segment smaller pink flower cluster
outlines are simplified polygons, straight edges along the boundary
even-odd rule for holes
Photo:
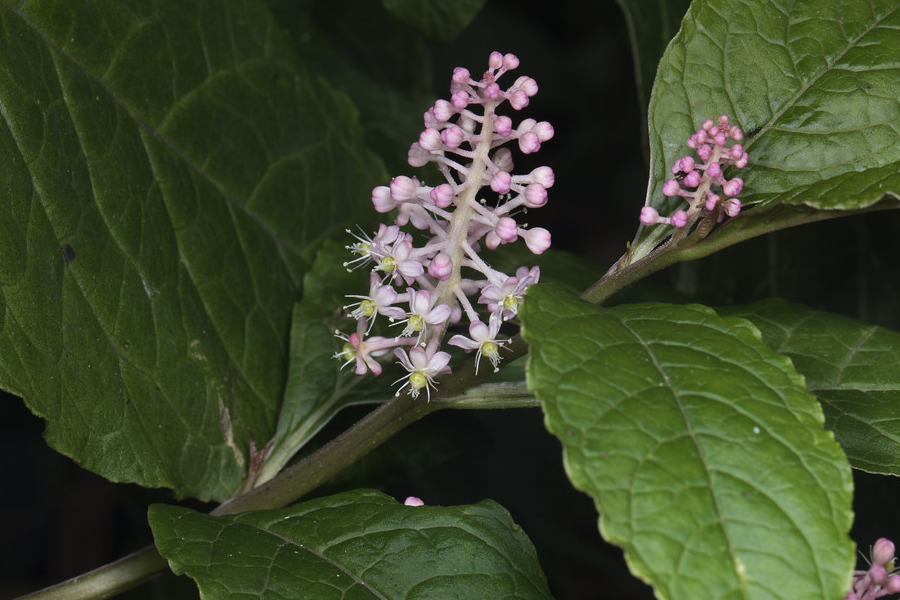
[[[714,214],[717,222],[721,222],[726,216],[733,217],[738,215],[741,209],[741,202],[737,197],[743,189],[743,180],[739,178],[725,179],[724,168],[730,164],[740,169],[747,165],[748,155],[739,142],[743,139],[743,131],[738,127],[730,124],[728,115],[721,115],[716,122],[708,118],[699,130],[688,139],[687,146],[695,150],[700,162],[690,155],[677,160],[670,170],[675,176],[663,185],[663,194],[668,197],[682,197],[689,203],[687,210],[678,209],[670,217],[662,217],[654,207],[646,206],[641,210],[640,221],[643,225],[667,224],[680,228],[695,220],[694,216]]]
[[[432,188],[413,177],[399,176],[372,191],[372,202],[378,213],[396,213],[395,223],[381,225],[374,236],[355,235],[356,242],[347,247],[358,257],[344,265],[350,268],[369,264],[371,271],[368,295],[350,296],[357,301],[343,308],[357,323],[356,331],[348,335],[335,333],[345,344],[334,357],[354,366],[356,374],[383,372],[378,359],[392,352],[407,373],[397,393],[406,390],[415,398],[424,388],[429,398],[436,376],[450,372],[450,355],[439,348],[449,326],[468,319],[468,335],[454,334],[447,343],[476,353],[478,363],[485,356],[496,370],[502,347],[509,341],[500,337],[500,324],[516,315],[526,288],[539,280],[539,268],[520,268],[512,277],[488,265],[480,253],[522,239],[533,253],[540,254],[550,246],[550,232],[540,227],[529,228],[517,222],[516,215],[547,203],[547,191],[554,183],[554,172],[544,165],[524,174],[515,174],[512,153],[506,145],[513,141],[524,154],[534,153],[555,134],[551,124],[524,118],[516,127],[510,117],[495,112],[505,102],[517,111],[527,106],[539,88],[531,77],[519,77],[509,88],[503,89],[496,82],[504,73],[518,68],[519,60],[512,54],[491,53],[487,70],[476,81],[464,67],[453,70],[450,100],[439,100],[424,114],[424,129],[408,153],[408,163],[415,168],[434,162],[446,181]],[[369,336],[379,315],[404,328],[395,336]],[[422,232],[414,235],[400,229],[408,225]],[[492,201],[478,196],[489,187]],[[478,304],[486,308],[487,319],[478,314]]]
[[[892,541],[885,538],[879,538],[872,547],[870,553],[870,567],[866,570],[854,571],[850,589],[844,597],[844,600],[873,600],[880,597],[900,592],[900,576],[896,572],[894,566],[895,556],[895,547]]]

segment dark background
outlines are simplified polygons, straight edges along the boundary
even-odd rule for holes
[[[647,184],[642,144],[644,114],[638,102],[626,25],[616,2],[490,0],[484,12],[453,43],[428,45],[433,61],[435,94],[445,95],[453,66],[465,66],[478,73],[491,50],[516,53],[521,59],[520,71],[536,78],[541,90],[527,111],[531,117],[552,121],[557,134],[534,159],[553,167],[558,178],[546,207],[529,215],[529,222],[552,230],[555,247],[592,258],[598,278],[619,256],[634,233]],[[431,416],[406,431],[325,492],[354,485],[378,486],[399,499],[414,494],[430,504],[462,504],[492,498],[505,506],[533,540],[557,600],[653,598],[650,588],[630,577],[619,550],[603,542],[597,531],[597,514],[589,497],[572,489],[562,469],[560,444],[545,431],[540,410],[468,413],[446,411]],[[145,511],[150,502],[173,502],[169,492],[108,483],[46,447],[41,437],[43,425],[16,397],[0,398],[0,471],[3,477],[0,522],[0,598],[11,598],[90,570],[151,542]],[[775,295],[867,321],[900,329],[896,244],[892,243],[900,224],[896,214],[884,213],[818,224],[750,241],[705,260],[677,266],[624,293],[628,300],[674,298],[725,306]],[[900,537],[894,508],[900,489],[897,479],[857,473],[855,540],[865,549],[879,536]],[[191,581],[168,575],[123,596],[130,598],[197,597]],[[332,432],[354,421],[365,409],[342,413]]]

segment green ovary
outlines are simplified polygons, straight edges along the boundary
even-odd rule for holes
[[[409,379],[410,385],[414,396],[423,388],[427,385],[427,378],[422,372],[415,371],[410,374]]]

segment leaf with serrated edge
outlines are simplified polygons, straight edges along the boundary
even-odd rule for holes
[[[697,0],[692,3],[681,30],[668,47],[659,67],[650,104],[651,172],[647,203],[670,215],[678,206],[678,201],[663,196],[661,189],[675,160],[691,152],[684,143],[705,119],[727,114],[748,133],[757,134],[742,141],[751,158],[744,170],[726,170],[726,177],[740,176],[746,182],[740,199],[745,205],[782,202],[826,209],[852,210],[870,206],[886,196],[896,198],[900,190],[900,113],[897,109],[896,81],[900,75],[900,7],[895,0],[854,0],[838,3],[796,2],[792,0]],[[659,236],[664,228],[646,228],[641,237]]]
[[[900,475],[900,333],[880,327],[862,324],[852,319],[780,300],[766,300],[749,305],[716,310],[722,315],[747,318],[759,328],[764,342],[777,352],[791,358],[797,370],[804,375],[808,388],[822,403],[827,427],[832,430],[855,468],[877,473]]]
[[[522,307],[523,335],[531,346],[528,381],[545,408],[547,427],[564,442],[566,469],[574,485],[592,495],[601,514],[600,529],[605,538],[623,547],[631,570],[654,586],[659,597],[671,600],[706,598],[838,598],[846,591],[854,561],[854,546],[846,535],[852,522],[850,466],[830,433],[824,430],[821,409],[787,359],[768,349],[748,320],[722,318],[706,307],[654,304],[599,308],[553,286],[530,287]]]
[[[150,506],[149,519],[158,548],[176,574],[186,574],[196,581],[205,600],[231,599],[238,595],[263,599],[304,598],[319,600],[424,600],[452,598],[499,600],[551,598],[531,542],[500,505],[488,500],[473,505],[452,507],[405,506],[377,491],[358,490],[305,502],[290,508],[214,517],[185,508],[161,505]]]
[[[291,312],[316,247],[336,231],[355,206],[368,204],[370,182],[382,179],[380,165],[363,146],[352,106],[317,78],[308,76],[295,60],[264,5],[254,0],[228,0],[216,3],[151,0],[128,4],[107,0],[84,3],[35,0],[0,9],[0,160],[5,165],[0,238],[0,288],[3,328],[0,337],[0,387],[22,396],[32,411],[48,420],[46,439],[56,449],[110,480],[171,487],[180,495],[224,499],[240,484],[250,434],[267,440],[272,434],[287,370],[287,339]]]

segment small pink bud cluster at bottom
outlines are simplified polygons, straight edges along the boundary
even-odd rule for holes
[[[870,567],[866,570],[854,571],[850,589],[844,597],[844,600],[871,600],[900,592],[900,576],[895,572],[894,561],[895,548],[893,542],[885,538],[879,538],[871,548],[870,556],[871,560]]]
[[[516,126],[510,117],[497,112],[506,103],[516,112],[526,107],[539,88],[532,78],[521,76],[504,91],[497,80],[520,64],[513,54],[491,53],[487,69],[477,81],[464,67],[453,71],[450,100],[439,100],[424,113],[424,129],[407,154],[412,168],[434,163],[446,181],[432,187],[411,176],[398,176],[372,191],[372,203],[377,213],[397,213],[394,224],[382,223],[374,236],[355,235],[356,241],[347,248],[358,256],[344,265],[350,269],[370,265],[369,295],[354,295],[344,311],[358,322],[354,334],[335,333],[344,346],[333,356],[354,367],[357,374],[383,372],[379,359],[392,355],[407,373],[395,383],[414,398],[423,390],[430,400],[436,377],[450,372],[450,354],[440,349],[449,328],[468,320],[467,334],[452,335],[446,343],[476,354],[476,372],[483,356],[497,370],[501,351],[509,341],[500,334],[501,325],[516,315],[526,289],[539,280],[539,268],[520,267],[512,277],[490,266],[482,254],[521,239],[534,254],[541,254],[551,246],[550,232],[540,227],[529,227],[517,219],[528,210],[546,205],[548,190],[556,182],[552,169],[543,165],[525,173],[515,174],[511,145],[527,155],[535,152],[555,134],[551,124],[526,118]],[[369,336],[379,316],[402,328],[393,336]],[[408,225],[422,232],[415,236],[400,229]],[[478,196],[483,189],[491,199]]]
[[[687,146],[695,150],[699,161],[690,155],[677,159],[670,170],[676,176],[664,183],[662,191],[666,197],[682,197],[688,204],[687,209],[678,209],[669,217],[662,217],[656,208],[644,206],[640,215],[640,222],[644,225],[666,224],[678,228],[685,227],[698,214],[714,214],[717,222],[723,221],[726,216],[735,218],[741,210],[741,203],[737,196],[741,193],[744,183],[740,178],[725,179],[723,168],[731,165],[741,170],[747,163],[750,157],[739,142],[743,139],[743,132],[739,127],[731,125],[728,115],[721,115],[716,122],[708,118],[698,131],[688,139]]]

